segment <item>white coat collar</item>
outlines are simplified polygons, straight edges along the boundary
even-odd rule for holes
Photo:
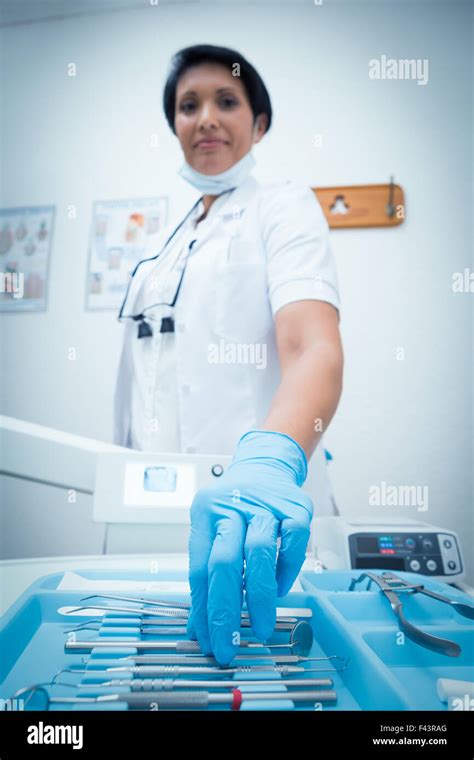
[[[218,197],[210,209],[209,216],[209,225],[193,250],[197,249],[207,239],[212,235],[215,224],[221,222],[230,222],[240,219],[243,212],[256,191],[258,184],[257,180],[249,175],[240,186],[230,193],[226,193]],[[147,274],[153,269],[159,256],[155,255],[139,262],[134,270],[135,274],[129,284],[128,292],[124,300],[124,314],[128,314],[133,307],[141,285]],[[195,212],[202,207],[202,202],[196,206]],[[235,234],[236,230],[230,229],[231,234]]]
[[[218,197],[211,206],[207,218],[211,221],[217,218],[221,221],[226,221],[229,219],[239,218],[257,188],[258,184],[254,177],[249,175],[240,186],[231,192],[227,192]],[[198,205],[195,213],[197,218],[201,215],[204,209],[204,205],[202,199]]]

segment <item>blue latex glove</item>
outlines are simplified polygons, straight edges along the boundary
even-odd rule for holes
[[[240,438],[232,463],[218,482],[197,492],[191,507],[191,529],[189,545],[189,571],[192,605],[187,628],[187,637],[198,641],[203,652],[216,658],[221,665],[228,665],[239,650],[240,621],[244,587],[253,635],[263,643],[272,635],[276,621],[276,599],[287,594],[298,575],[305,558],[313,509],[311,498],[300,489],[307,476],[307,461],[305,453],[298,443],[288,435],[272,431],[251,430]],[[282,537],[277,559],[277,537]]]

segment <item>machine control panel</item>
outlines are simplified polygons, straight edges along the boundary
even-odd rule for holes
[[[463,572],[461,555],[456,537],[452,534],[447,533],[371,532],[362,532],[349,535],[349,546],[351,567],[355,569],[376,569],[399,570],[427,575],[440,576],[458,575]]]

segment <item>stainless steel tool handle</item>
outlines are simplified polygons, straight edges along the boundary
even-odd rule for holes
[[[176,641],[176,653],[201,653],[200,645],[198,641],[186,640],[181,641]]]
[[[123,695],[123,700],[131,707],[139,709],[147,709],[151,711],[155,709],[171,709],[175,708],[190,709],[204,709],[208,707],[208,692],[202,692],[184,691],[182,692],[153,692],[129,693]]]

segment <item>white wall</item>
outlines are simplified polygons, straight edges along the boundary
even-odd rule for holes
[[[259,179],[292,177],[314,186],[387,182],[392,172],[406,192],[407,219],[400,228],[334,231],[332,237],[342,291],[341,327],[346,357],[344,395],[325,441],[333,455],[332,476],[341,511],[354,515],[368,511],[368,488],[384,481],[397,485],[429,486],[429,510],[420,514],[415,507],[392,508],[391,514],[424,519],[460,531],[469,563],[469,580],[474,583],[472,471],[472,295],[452,293],[451,273],[474,267],[472,258],[471,33],[471,10],[469,2],[340,2],[325,0],[321,6],[308,3],[179,3],[5,27],[2,73],[4,108],[2,118],[3,206],[57,204],[47,313],[2,315],[6,380],[1,412],[85,436],[111,441],[113,389],[122,333],[114,312],[85,312],[84,296],[92,204],[93,200],[169,194],[171,219],[179,219],[196,195],[175,173],[182,160],[177,140],[169,131],[161,109],[162,88],[169,59],[178,48],[203,41],[235,47],[252,61],[266,81],[274,107],[274,127],[256,150]],[[414,81],[369,80],[368,60],[382,56],[429,59],[429,83],[422,87]],[[65,67],[75,61],[79,76],[70,79]],[[78,220],[66,219],[69,204],[77,206]],[[151,134],[159,133],[160,149],[150,149]],[[77,348],[78,361],[67,361],[70,346]],[[397,346],[405,348],[405,361],[395,359]],[[374,514],[390,514],[390,508],[371,508]],[[321,134],[324,147],[315,148],[315,136]]]

